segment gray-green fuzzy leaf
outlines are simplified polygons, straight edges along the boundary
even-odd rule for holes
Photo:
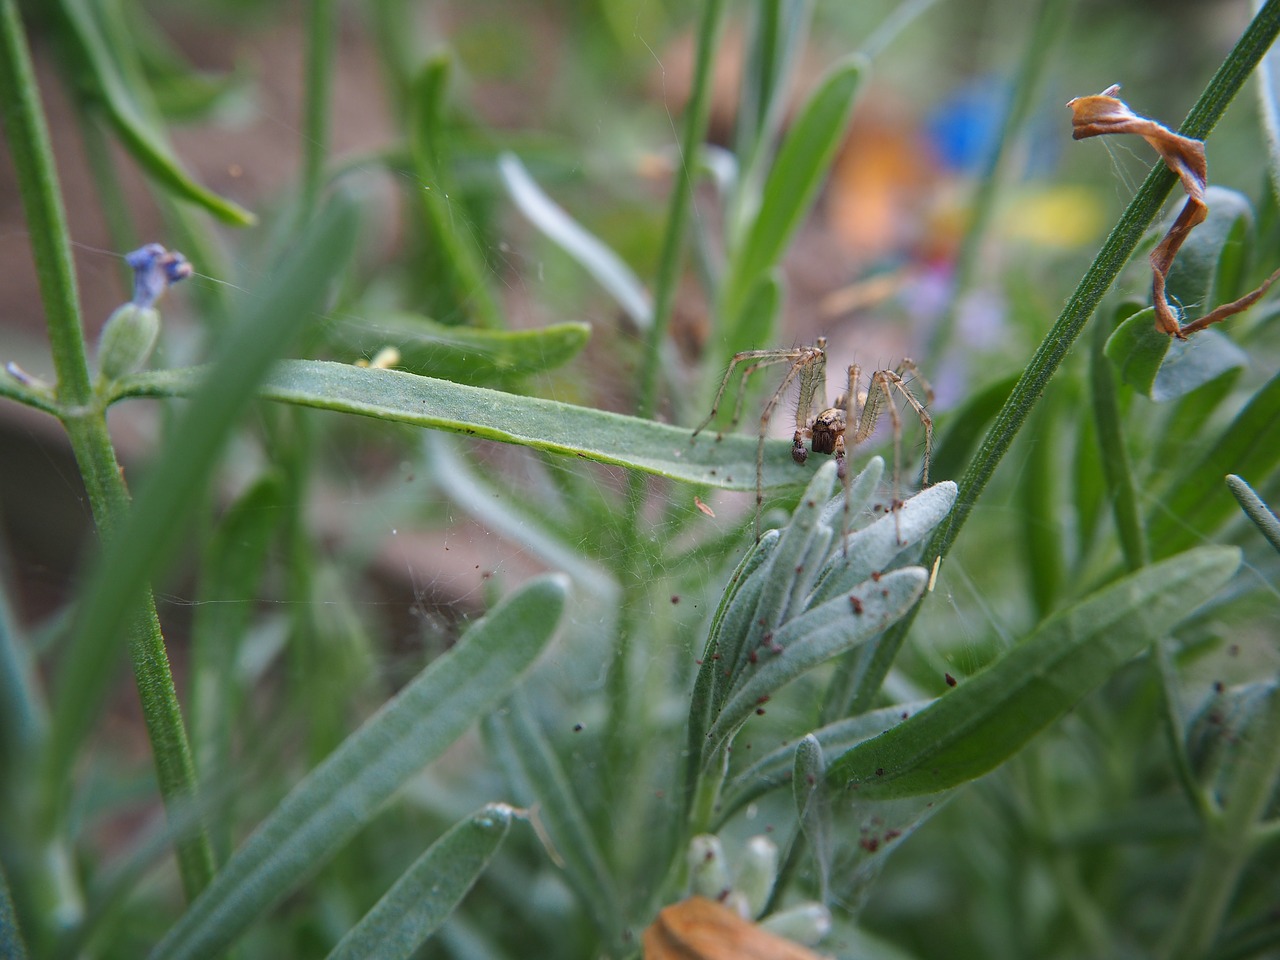
[[[568,584],[563,576],[555,575],[534,579],[470,627],[456,646],[428,667],[297,785],[233,856],[151,954],[153,960],[206,957],[220,954],[256,919],[298,885],[378,813],[384,802],[411,776],[436,757],[503,698],[545,647],[558,625]]]
[[[361,920],[357,925],[347,932],[329,955],[329,960],[357,960],[362,957],[383,960],[408,960],[448,917],[476,881],[507,836],[514,811],[506,804],[489,804],[456,825],[429,847]]]

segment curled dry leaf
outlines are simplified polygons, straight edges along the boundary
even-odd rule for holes
[[[1075,98],[1066,104],[1072,111],[1073,140],[1109,134],[1134,134],[1143,138],[1158,152],[1165,163],[1179,178],[1187,195],[1187,201],[1174,223],[1150,256],[1153,273],[1153,302],[1157,328],[1168,335],[1182,339],[1244,310],[1254,304],[1280,275],[1279,269],[1255,290],[1236,300],[1220,306],[1196,320],[1186,324],[1180,323],[1177,310],[1169,303],[1166,292],[1167,275],[1177,253],[1192,229],[1205,220],[1208,212],[1205,196],[1207,185],[1207,165],[1203,142],[1176,134],[1160,123],[1133,113],[1126,104],[1114,96],[1120,86],[1113,85],[1100,94]]]
[[[644,960],[824,960],[820,955],[797,943],[769,932],[725,906],[707,898],[695,896],[664,908],[644,932],[642,940]]]

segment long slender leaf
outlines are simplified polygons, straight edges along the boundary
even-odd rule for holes
[[[329,960],[357,960],[362,957],[383,960],[408,960],[439,927],[471,888],[506,838],[515,810],[504,804],[489,804],[456,825],[428,848],[355,927],[346,934],[329,955]]]
[[[505,152],[498,159],[499,171],[510,195],[523,214],[540,230],[585,269],[615,300],[640,330],[647,330],[652,323],[652,301],[639,279],[625,262],[608,246],[573,219],[545,193],[514,154]]]
[[[590,911],[600,935],[608,942],[616,942],[623,930],[619,895],[607,866],[607,861],[570,777],[543,733],[537,718],[522,695],[518,692],[504,706],[490,714],[485,725],[486,738],[495,745],[505,767],[531,806],[535,805],[558,855],[563,858],[566,878]]]
[[[114,45],[104,36],[86,0],[60,0],[59,7],[64,18],[77,77],[101,103],[122,141],[139,165],[177,197],[198,204],[222,221],[239,226],[252,225],[256,219],[251,212],[203,187],[188,175],[163,137],[136,99],[133,89],[122,74],[116,58],[133,49],[131,45]]]
[[[1148,526],[1152,551],[1155,556],[1166,556],[1209,535],[1234,514],[1235,504],[1221,482],[1227,473],[1265,477],[1280,463],[1280,374],[1260,389],[1200,460],[1185,470],[1168,491],[1151,509]]]
[[[151,954],[153,960],[206,957],[220,954],[253,922],[322,864],[376,814],[380,807],[407,779],[442,752],[505,696],[547,645],[560,619],[567,589],[565,577],[554,575],[535,579],[470,627],[452,650],[434,662],[299,783],[238,850]]]
[[[856,790],[860,799],[887,799],[934,793],[952,788],[990,771],[1013,755],[1039,731],[1068,711],[1085,695],[1216,593],[1241,564],[1239,549],[1205,546],[1123,578],[1047,620],[1029,639],[1007,652],[997,663],[959,685],[929,707],[877,737],[862,743],[830,763],[829,778]]]
[[[326,330],[325,341],[343,359],[371,358],[382,348],[393,345],[401,355],[395,367],[409,372],[472,385],[505,386],[522,377],[561,366],[579,353],[590,337],[590,325],[578,322],[559,323],[536,329],[509,331],[443,324],[420,315],[402,311],[365,313],[358,318],[347,318]]]
[[[1248,483],[1235,474],[1226,476],[1226,483],[1245,513],[1271,545],[1280,552],[1280,519],[1257,494]]]
[[[721,322],[728,325],[730,353],[745,348],[737,342],[736,324],[754,288],[776,264],[811,205],[845,129],[865,67],[862,57],[852,56],[834,66],[806,104],[790,130],[765,183],[760,209],[741,249],[734,256],[721,299]]]
[[[773,642],[781,651],[762,660],[730,696],[708,731],[708,739],[714,747],[726,739],[781,687],[818,665],[874,637],[904,614],[924,591],[929,575],[923,568],[913,567],[886,574],[876,580],[870,580],[847,596],[840,596],[790,621],[775,633]]]
[[[457,432],[471,437],[508,442],[598,462],[619,465],[683,481],[734,490],[754,490],[757,438],[743,435],[725,435],[721,441],[704,434],[692,439],[688,429],[533,397],[526,397],[388,370],[359,368],[353,365],[319,361],[285,361],[278,364],[259,392],[266,399]],[[137,375],[117,385],[113,397],[191,395],[203,374],[200,370],[178,369]],[[766,488],[796,486],[812,475],[792,461],[789,442],[779,440],[766,443],[763,481]]]

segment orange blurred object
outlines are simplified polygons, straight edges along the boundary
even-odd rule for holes
[[[694,896],[663,909],[643,934],[643,960],[824,960],[820,955],[797,943],[769,932],[725,906],[704,897]]]

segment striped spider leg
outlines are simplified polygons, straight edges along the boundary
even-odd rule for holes
[[[848,384],[846,393],[836,401],[836,407],[819,415],[814,426],[814,450],[818,449],[817,439],[818,425],[827,415],[834,414],[839,422],[823,428],[834,434],[839,475],[847,488],[849,482],[845,465],[845,437],[850,423],[854,424],[849,446],[854,447],[868,439],[874,431],[881,413],[887,411],[891,422],[893,443],[893,496],[890,508],[896,513],[902,502],[899,496],[899,474],[901,459],[902,418],[893,396],[895,390],[913,411],[924,430],[922,485],[928,487],[933,423],[926,406],[934,400],[932,388],[910,358],[905,358],[893,369],[875,370],[870,375],[868,389],[864,392],[859,389],[861,373],[857,364],[848,367]],[[911,382],[922,386],[925,398],[923,403],[911,388]],[[846,496],[844,534],[848,532],[848,501]],[[897,536],[901,543],[900,529]]]

